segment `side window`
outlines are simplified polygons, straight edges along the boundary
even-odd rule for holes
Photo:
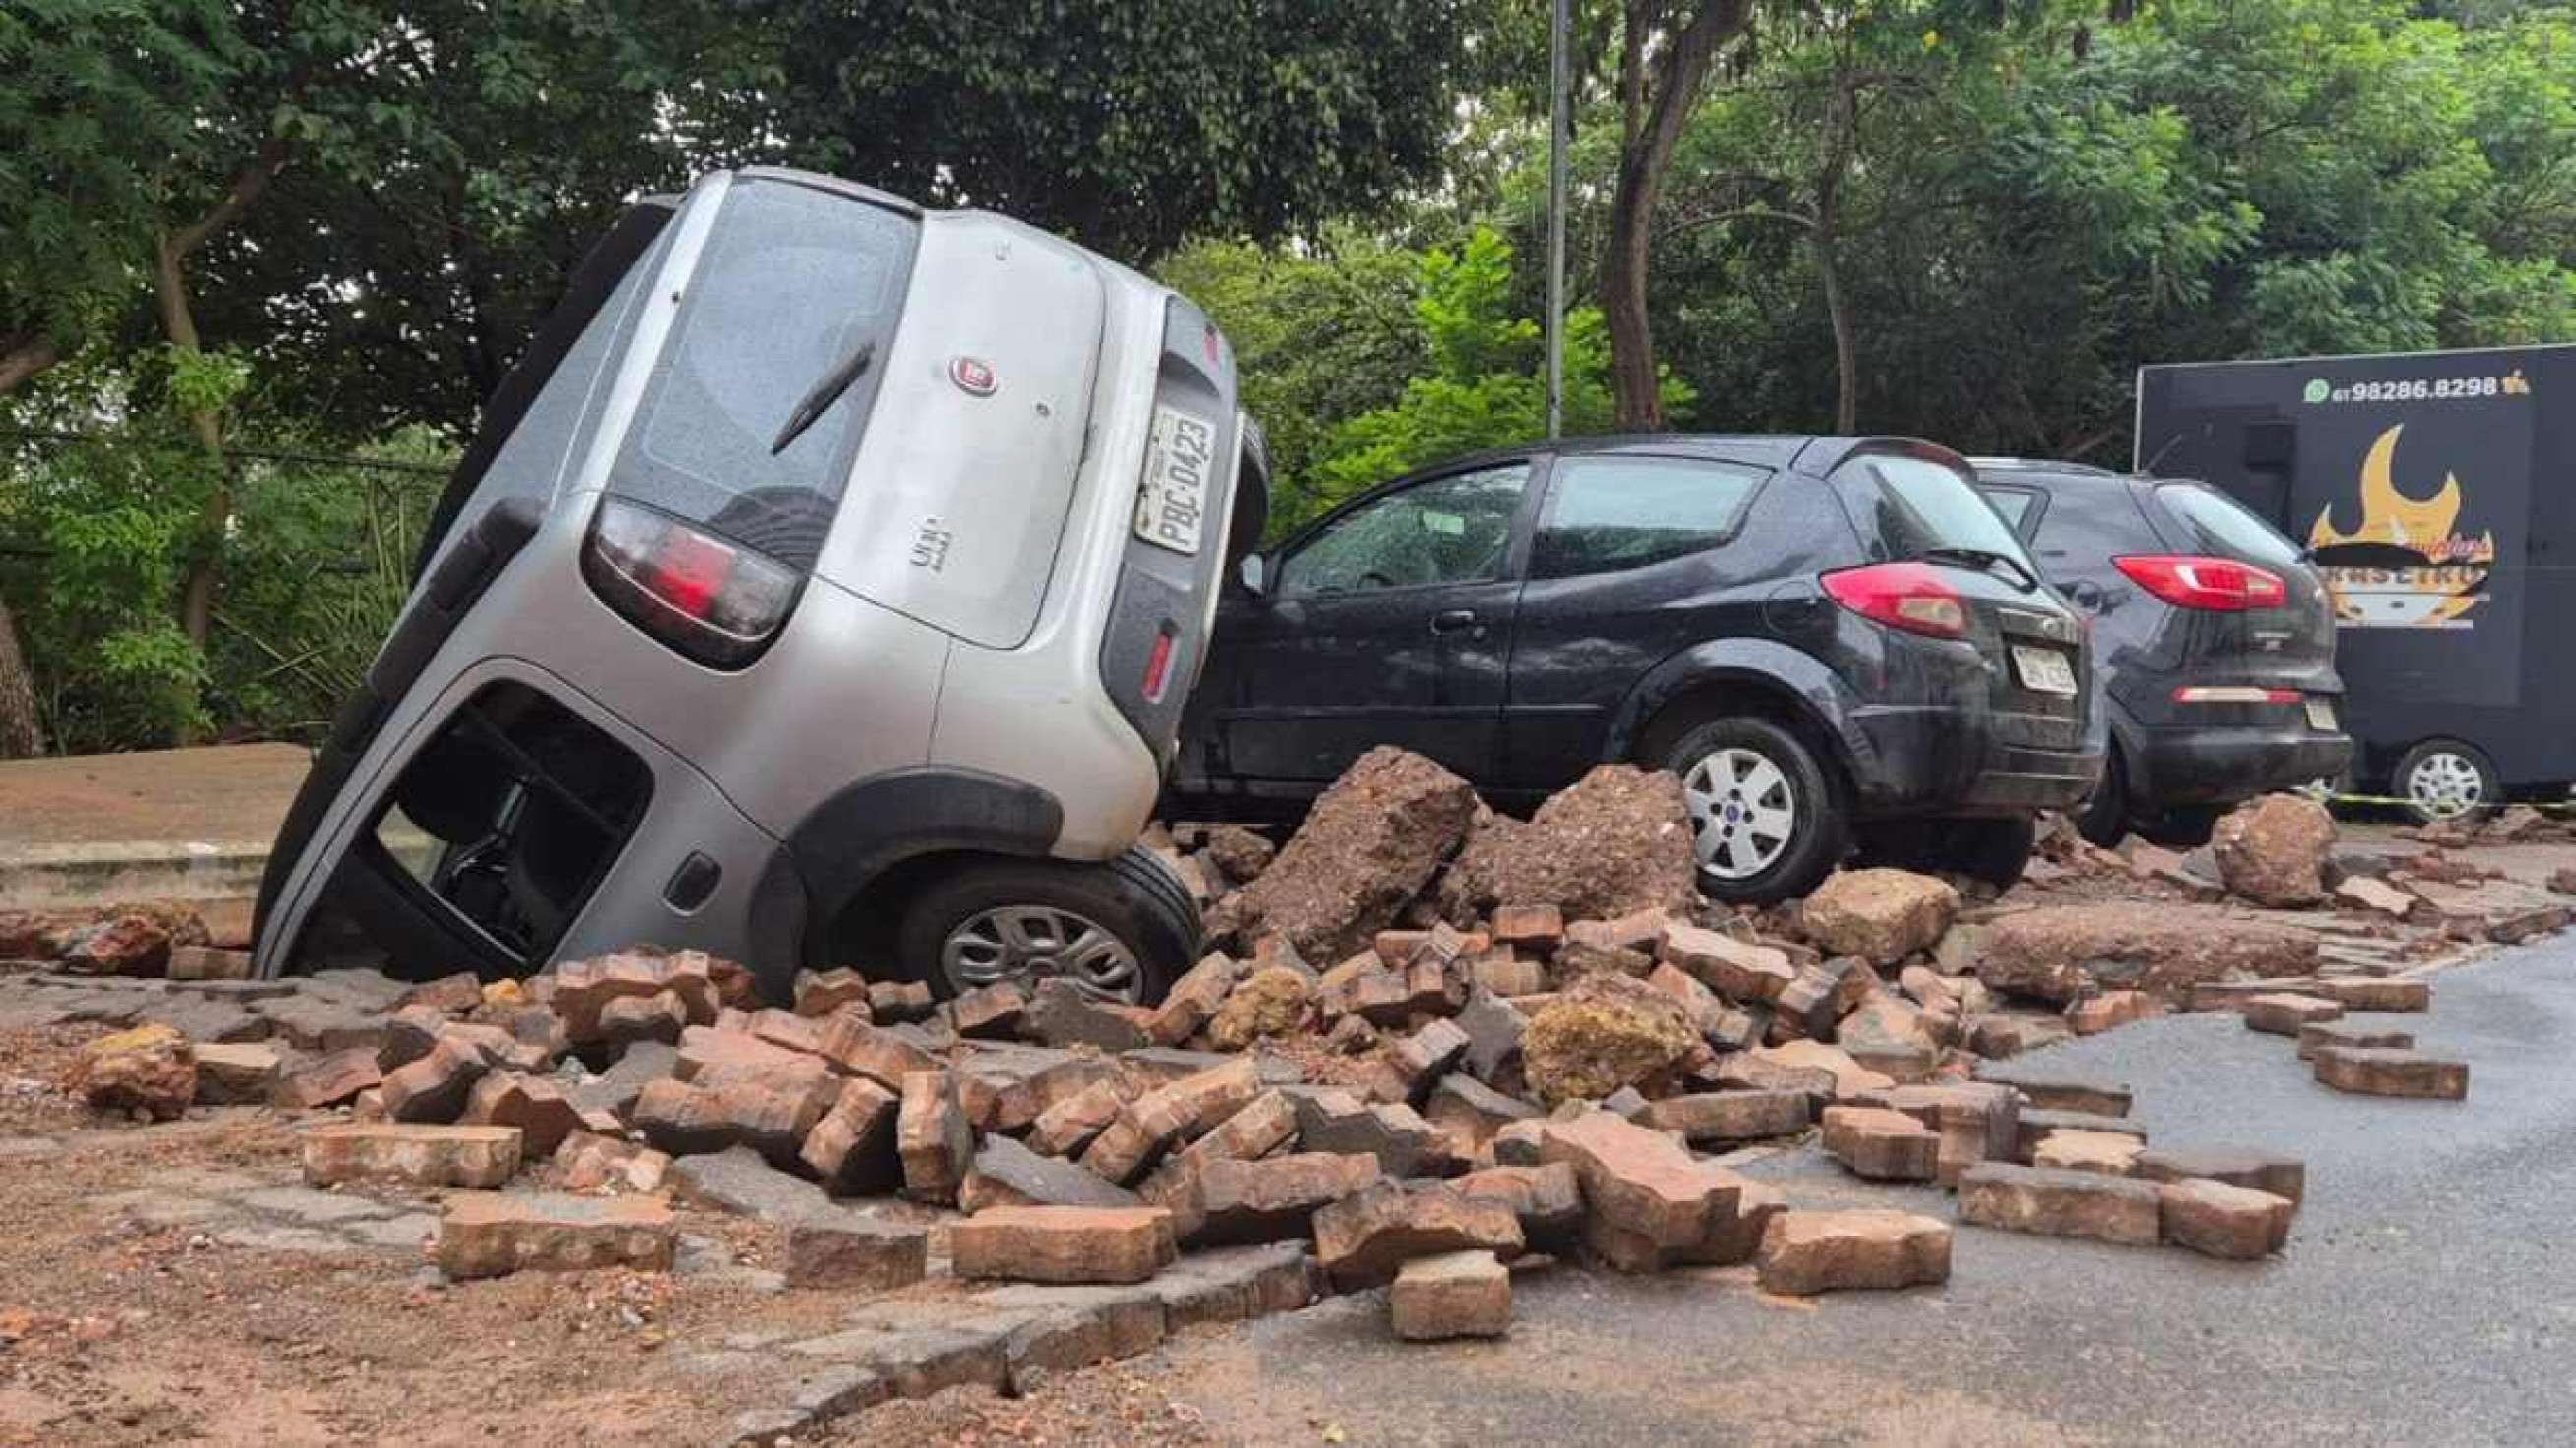
[[[1528,464],[1518,463],[1429,480],[1380,499],[1338,519],[1284,560],[1278,585],[1281,596],[1302,596],[1361,589],[1408,587],[1493,580],[1502,577],[1514,522],[1529,475]]]
[[[1532,577],[1547,578],[1638,567],[1701,551],[1723,542],[1736,526],[1750,497],[1769,474],[1761,468],[1663,457],[1577,457],[1562,459],[1556,467],[1533,556]]]
[[[2040,495],[2028,489],[1984,486],[1980,490],[2012,528],[2027,542],[2034,537],[2037,521],[2035,507]]]

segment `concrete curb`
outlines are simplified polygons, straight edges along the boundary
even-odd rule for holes
[[[52,909],[81,907],[111,900],[174,899],[209,900],[246,899],[255,895],[270,853],[270,842],[152,840],[61,845],[23,845],[0,851],[0,909]]]

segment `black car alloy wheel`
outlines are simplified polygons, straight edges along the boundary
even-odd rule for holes
[[[1693,831],[1702,893],[1724,901],[1764,903],[1805,892],[1832,869],[1847,845],[1849,823],[1823,766],[1806,744],[1788,729],[1763,718],[1734,718],[1709,721],[1686,732],[1660,763],[1680,777]]]

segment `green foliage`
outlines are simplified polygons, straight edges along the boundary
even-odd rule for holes
[[[1306,517],[1411,469],[1457,454],[1538,439],[1545,433],[1545,389],[1542,327],[1529,317],[1515,315],[1511,247],[1494,229],[1479,226],[1456,251],[1434,248],[1421,256],[1414,316],[1429,363],[1427,374],[1410,379],[1396,403],[1349,417],[1334,430],[1329,449],[1315,467],[1296,512]],[[1565,329],[1565,431],[1573,436],[1607,431],[1615,415],[1608,383],[1609,342],[1598,307],[1572,308]],[[1679,415],[1695,398],[1689,386],[1668,376],[1661,385],[1665,408]]]

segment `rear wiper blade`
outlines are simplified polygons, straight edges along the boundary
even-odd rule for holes
[[[768,451],[774,457],[808,430],[872,365],[876,347],[875,338],[862,340],[851,352],[815,383],[789,414]]]
[[[1989,572],[2000,566],[2018,577],[2025,592],[2035,589],[2039,581],[2037,575],[2026,565],[2008,555],[1973,547],[1944,545],[1922,549],[1915,556],[1922,560],[1962,565]]]

